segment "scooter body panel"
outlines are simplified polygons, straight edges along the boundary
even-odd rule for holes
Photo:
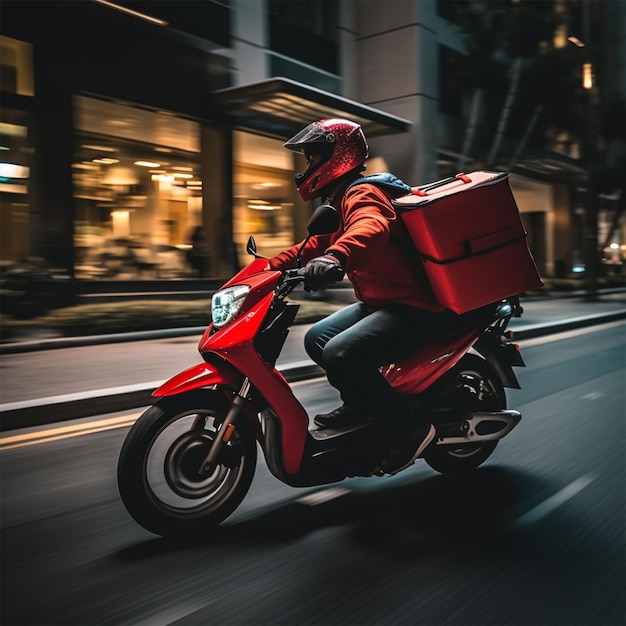
[[[229,385],[235,382],[241,378],[239,372],[225,363],[217,367],[206,363],[200,363],[189,368],[171,378],[156,389],[151,395],[157,397],[170,396],[184,393],[204,387],[215,385]]]
[[[300,468],[308,431],[309,420],[306,411],[295,397],[289,385],[274,365],[267,362],[255,350],[254,341],[272,304],[273,298],[272,290],[280,274],[279,272],[269,272],[263,275],[255,275],[238,284],[260,285],[267,293],[237,319],[221,330],[214,332],[212,325],[208,328],[199,345],[200,352],[210,359],[210,353],[219,355],[221,365],[208,366],[223,372],[223,384],[230,384],[246,376],[281,419],[281,437],[282,457],[287,474],[297,474]],[[183,372],[170,388],[187,390],[202,386],[201,381],[197,382],[191,378],[198,372],[188,370],[189,381],[185,381]]]
[[[478,337],[477,329],[472,330],[455,336],[434,340],[397,364],[393,364],[383,367],[382,372],[389,383],[398,393],[405,395],[415,395],[423,392],[427,389],[446,372],[456,365],[472,346]]]
[[[308,466],[303,466],[303,459],[310,445],[309,418],[304,408],[294,395],[290,386],[274,365],[263,358],[255,348],[255,341],[274,302],[274,290],[281,276],[280,272],[267,271],[267,265],[258,258],[223,287],[241,284],[250,286],[250,294],[243,303],[241,315],[224,328],[216,329],[210,324],[199,344],[199,350],[210,363],[197,365],[176,376],[156,390],[153,395],[174,395],[209,385],[231,385],[246,377],[272,410],[280,425],[275,437],[281,448],[280,457],[286,479],[290,476],[296,480],[299,473],[309,474]],[[438,380],[464,356],[480,336],[480,328],[461,329],[450,335],[434,340],[403,361],[380,369],[391,385],[401,394],[414,395],[422,393]],[[218,355],[219,359],[211,359],[210,354]]]

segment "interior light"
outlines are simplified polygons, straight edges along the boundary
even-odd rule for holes
[[[81,145],[82,148],[86,149],[99,151],[106,152],[115,152],[115,149],[111,147],[96,145]]]
[[[273,205],[268,202],[256,200],[250,200],[248,206],[249,210],[250,209],[265,211],[272,211],[280,209],[282,207],[279,205]]]
[[[593,85],[593,72],[591,63],[584,63],[583,66],[582,84],[584,89],[588,90],[592,89]]]
[[[175,173],[172,175],[176,178],[183,179],[192,179],[193,177],[193,175],[192,174],[182,173]]]
[[[30,173],[28,167],[12,163],[0,163],[0,177],[4,179],[24,179],[28,178]]]
[[[149,161],[145,161],[139,160],[141,161],[135,161],[134,164],[138,166],[155,168],[156,167],[160,167],[161,164],[156,162]]]
[[[99,164],[106,164],[104,165],[119,163],[119,159],[109,158],[100,158],[98,159],[93,159],[92,162]]]
[[[581,40],[574,36],[570,36],[566,39],[568,39],[568,41],[580,48],[585,47],[585,43],[581,41]]]
[[[9,136],[22,137],[24,138],[27,137],[27,129],[25,126],[8,123],[4,122],[0,122],[0,134]]]

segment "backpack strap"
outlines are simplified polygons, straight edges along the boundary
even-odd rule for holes
[[[352,187],[359,184],[373,184],[383,188],[383,191],[390,192],[392,196],[404,195],[413,193],[413,188],[391,173],[381,173],[364,176],[359,178],[354,181],[347,187],[346,192]],[[417,267],[421,267],[423,262],[411,238],[406,226],[402,220],[397,220],[398,226],[392,236],[399,248],[406,257],[408,262],[412,265]]]
[[[372,184],[380,186],[392,191],[401,191],[405,193],[412,193],[412,187],[408,185],[391,173],[380,173],[378,174],[373,174],[361,177],[350,183],[346,190],[347,191],[354,186],[360,184]]]

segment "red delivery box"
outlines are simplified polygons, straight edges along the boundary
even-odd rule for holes
[[[425,270],[436,296],[441,304],[459,314],[473,310],[498,300],[540,287],[543,283],[526,241],[526,233],[505,172],[476,171],[469,174],[463,174],[414,189],[412,194],[392,201],[406,226],[424,263]]]

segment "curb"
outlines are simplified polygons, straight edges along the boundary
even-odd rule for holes
[[[43,338],[28,340],[0,342],[0,354],[14,354],[65,348],[79,347],[136,341],[185,337],[197,335],[200,339],[206,329],[206,325],[202,326],[164,329],[95,335],[75,337],[63,337]],[[558,298],[564,299],[573,298],[579,298],[585,295],[585,291],[575,291],[564,293],[559,293]],[[625,289],[616,288],[601,290],[598,295],[608,295],[620,293],[624,293]],[[543,293],[539,295],[527,296],[532,299],[549,300],[557,294]]]
[[[136,341],[182,337],[196,335],[200,338],[206,329],[206,326],[201,326],[147,331],[143,331],[74,337],[63,337],[4,343],[0,345],[0,354],[14,354],[64,348],[68,348]]]
[[[21,401],[0,405],[0,432],[64,421],[89,417],[95,414],[101,414],[134,409],[150,405],[153,401],[151,393],[165,381],[154,381],[147,383],[68,394],[40,399]],[[609,313],[584,316],[567,320],[533,325],[516,329],[512,328],[516,340],[528,339],[626,319],[626,309]],[[324,371],[309,359],[288,364],[277,368],[289,383],[325,375]],[[197,333],[197,329],[190,328],[177,331],[161,331],[142,333],[152,335],[146,339],[189,335]],[[128,333],[115,336],[117,341],[125,341],[138,340],[137,333]],[[70,346],[83,345],[93,345],[92,337],[77,338],[80,343],[72,342]],[[50,346],[58,347],[58,342],[64,340],[45,340],[50,342]],[[97,336],[101,343],[109,343]],[[71,347],[65,343],[62,347]]]
[[[155,401],[151,395],[164,381],[154,381],[132,385],[54,396],[45,398],[7,403],[0,406],[0,432],[20,429],[76,419],[86,418],[94,415],[135,409],[151,405]],[[277,368],[289,383],[325,375],[324,371],[312,361],[303,361],[290,364]]]

